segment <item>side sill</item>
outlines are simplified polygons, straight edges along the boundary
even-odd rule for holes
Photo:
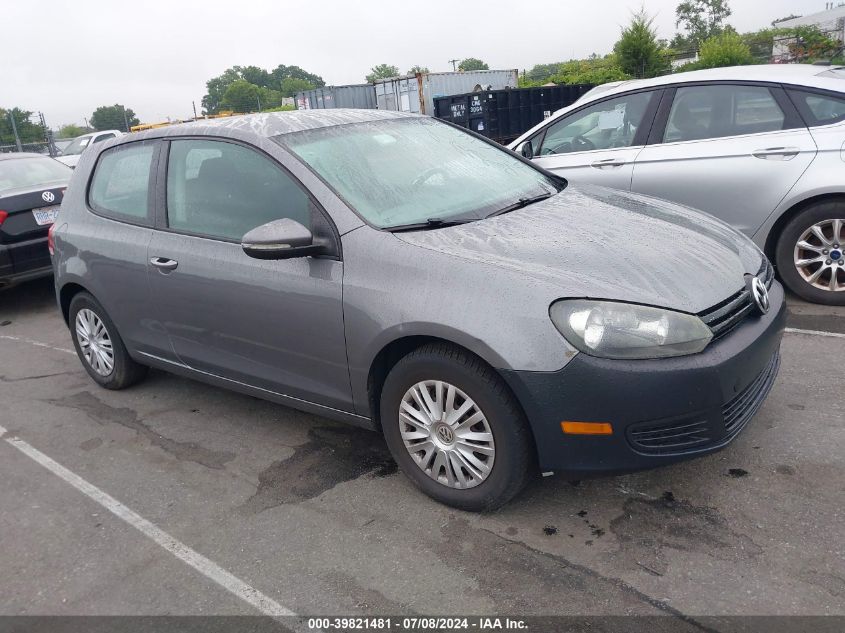
[[[136,352],[142,362],[152,367],[226,389],[249,395],[296,409],[342,422],[368,430],[377,431],[376,427],[372,419],[316,403],[251,385],[192,368],[184,364],[166,359],[144,352]]]

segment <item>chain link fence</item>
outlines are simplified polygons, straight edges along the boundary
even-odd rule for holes
[[[51,147],[51,143],[47,141],[22,143],[19,151],[17,144],[4,144],[0,145],[0,153],[11,153],[21,151],[42,154],[48,156],[54,156],[61,155],[61,151],[71,143],[73,139],[54,139],[52,142],[53,147]]]

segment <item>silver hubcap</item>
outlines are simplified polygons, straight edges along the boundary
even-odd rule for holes
[[[819,289],[830,291],[845,291],[845,243],[843,243],[843,230],[845,219],[831,219],[819,222],[808,228],[801,236],[794,249],[794,264],[799,273],[806,282]]]
[[[90,309],[84,308],[78,312],[75,321],[75,329],[82,356],[92,369],[102,376],[108,376],[114,370],[114,354],[111,339],[102,320]]]
[[[442,381],[428,380],[413,385],[403,396],[399,410],[399,422],[401,435],[406,448],[420,469],[433,479],[451,488],[460,489],[472,488],[483,482],[491,473],[494,461],[495,451],[493,435],[485,415],[469,396],[453,385]]]

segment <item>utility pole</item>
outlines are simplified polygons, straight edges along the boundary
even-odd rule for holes
[[[125,124],[125,129],[126,133],[129,133],[129,128],[127,115],[125,106],[120,105],[123,111],[124,122]]]
[[[260,96],[257,92],[256,95],[258,106],[258,112],[261,113],[261,109]]]
[[[9,115],[11,122],[13,132],[15,139],[17,149],[18,153],[23,151],[21,141],[19,137],[17,129],[14,115],[13,110],[9,110]]]
[[[197,113],[195,103],[195,101],[192,101],[192,105],[193,109],[194,119],[197,119]]]
[[[453,60],[448,60],[448,63],[451,63],[453,66],[453,71],[456,71],[456,64],[461,60],[455,59],[451,59]]]
[[[45,133],[45,139],[47,143],[49,155],[54,158],[58,153],[54,143],[54,139],[53,132],[47,126],[45,118],[42,111],[38,113],[41,126]]]

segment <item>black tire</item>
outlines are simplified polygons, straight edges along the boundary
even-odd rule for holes
[[[86,292],[80,292],[73,297],[69,307],[69,325],[75,349],[84,368],[94,381],[106,389],[117,390],[126,388],[140,381],[146,376],[148,368],[136,362],[130,357],[114,324],[104,309],[93,296]],[[88,309],[98,317],[104,326],[111,341],[114,362],[113,367],[108,375],[100,375],[85,358],[81,348],[79,337],[75,326],[78,313],[84,309]]]
[[[814,303],[830,305],[845,305],[845,291],[830,291],[815,287],[803,278],[796,268],[794,262],[794,250],[803,233],[816,223],[839,218],[845,223],[845,201],[829,201],[813,205],[801,212],[787,224],[782,231],[776,246],[775,259],[779,276],[788,289],[803,299]],[[845,262],[836,273],[840,282],[845,279]],[[841,251],[844,244],[839,244]]]
[[[380,417],[382,429],[391,453],[404,473],[425,493],[439,502],[462,510],[478,512],[495,509],[513,498],[537,472],[534,439],[523,412],[503,380],[496,372],[479,358],[458,348],[445,344],[428,344],[417,349],[400,360],[389,373],[382,389],[380,405]],[[455,386],[471,398],[482,411],[488,422],[495,446],[495,458],[489,475],[475,487],[460,489],[452,488],[433,479],[423,471],[405,447],[400,430],[399,407],[406,392],[414,385],[423,380],[442,380]]]

